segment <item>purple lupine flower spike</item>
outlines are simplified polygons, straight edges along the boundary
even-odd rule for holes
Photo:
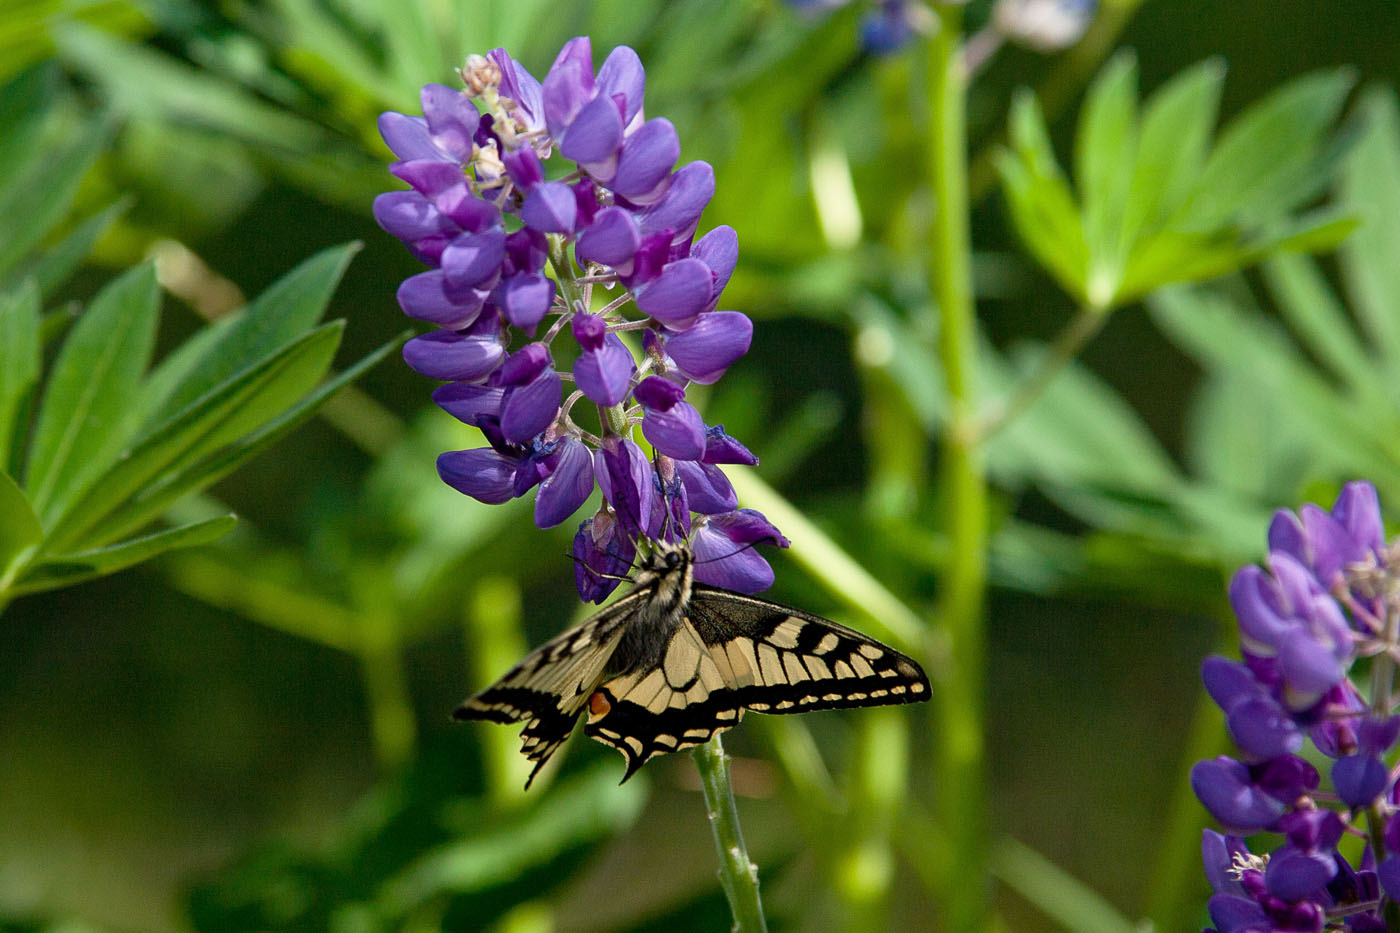
[[[1190,784],[1211,815],[1233,831],[1277,833],[1283,840],[1272,852],[1251,855],[1240,840],[1208,833],[1202,845],[1207,874],[1216,892],[1208,906],[1219,931],[1319,931],[1333,925],[1355,931],[1382,931],[1390,901],[1400,896],[1400,820],[1391,814],[1399,797],[1393,753],[1400,734],[1400,716],[1394,715],[1396,659],[1400,653],[1400,576],[1392,566],[1375,490],[1368,482],[1345,485],[1330,511],[1307,503],[1295,512],[1278,511],[1268,528],[1268,565],[1242,567],[1230,582],[1229,599],[1238,619],[1243,663],[1210,657],[1201,670],[1208,693],[1225,711],[1230,734],[1243,753],[1239,761],[1225,756],[1196,764]],[[1354,868],[1337,848],[1346,832],[1365,833],[1355,822],[1386,819],[1376,849],[1368,847]],[[1303,736],[1310,737],[1318,753],[1333,760],[1327,770],[1331,787],[1323,787],[1318,769],[1300,756]],[[1354,667],[1370,658],[1366,692],[1357,687]]]
[[[692,531],[700,548],[727,542],[723,558],[708,572],[752,593],[772,577],[743,521],[735,521],[737,498],[720,464],[755,464],[757,458],[720,428],[709,429],[685,395],[688,383],[712,384],[749,348],[753,326],[745,314],[715,309],[738,261],[738,234],[726,225],[698,234],[699,218],[715,191],[714,171],[703,161],[677,166],[681,143],[670,120],[645,114],[645,70],[633,49],[613,48],[595,74],[591,41],[583,36],[566,42],[541,82],[502,49],[469,57],[460,72],[466,90],[430,83],[419,94],[424,116],[386,113],[379,120],[380,132],[397,159],[389,170],[410,187],[377,197],[374,218],[428,267],[399,286],[397,297],[404,314],[436,329],[407,341],[403,357],[419,373],[445,382],[432,396],[446,412],[481,432],[489,446],[444,453],[438,465],[444,482],[487,504],[533,494],[535,524],[549,528],[568,520],[599,487],[606,506],[586,522],[575,542],[580,595],[598,601],[614,588],[646,540],[688,534],[694,514],[712,517]],[[557,359],[574,360],[572,372],[557,368],[555,339],[572,337]],[[642,437],[657,451],[654,464],[636,443]],[[575,418],[580,406],[597,408],[597,417]],[[640,330],[641,360],[628,346]],[[579,425],[601,424],[601,437]]]

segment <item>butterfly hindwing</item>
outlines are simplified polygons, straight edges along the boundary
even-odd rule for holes
[[[929,698],[929,683],[922,669],[910,658],[858,632],[818,616],[729,591],[695,585],[684,613],[657,665],[607,680],[597,689],[601,699],[591,704],[586,734],[619,749],[626,756],[628,777],[652,756],[700,744],[737,723],[745,709],[768,713],[917,702]]]
[[[477,719],[503,723],[527,721],[522,733],[522,753],[536,764],[526,783],[527,788],[545,762],[569,736],[580,711],[593,692],[629,621],[637,613],[637,604],[649,597],[645,591],[635,591],[576,627],[556,637],[527,656],[499,680],[464,703],[453,713],[456,720]]]

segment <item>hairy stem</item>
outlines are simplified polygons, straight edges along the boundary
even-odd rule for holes
[[[750,860],[744,843],[729,774],[729,765],[718,734],[707,743],[696,747],[692,754],[700,775],[709,820],[720,859],[719,876],[734,918],[733,933],[758,933],[766,930],[759,890],[757,867]]]

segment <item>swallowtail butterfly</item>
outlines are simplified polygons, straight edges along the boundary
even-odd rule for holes
[[[623,752],[627,765],[624,781],[653,756],[701,744],[738,723],[745,709],[763,713],[792,713],[820,709],[909,703],[926,700],[931,692],[926,674],[914,660],[861,633],[816,615],[693,581],[693,558],[687,545],[659,544],[637,574],[634,587],[620,600],[531,653],[495,683],[459,706],[453,717],[507,723],[524,721],[522,754],[535,763],[526,787],[571,732],[580,713],[588,713],[584,733]]]

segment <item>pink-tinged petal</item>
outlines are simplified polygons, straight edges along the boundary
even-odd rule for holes
[[[576,255],[582,262],[595,262],[610,266],[617,266],[632,259],[640,244],[640,238],[636,224],[630,212],[620,207],[608,207],[598,212],[591,225],[582,232],[576,244]]]
[[[402,352],[406,363],[417,372],[430,378],[448,381],[480,381],[490,374],[500,363],[505,354],[499,342],[493,335],[464,335],[448,331],[437,331],[413,338],[405,344]]]
[[[442,269],[451,287],[469,287],[482,285],[493,280],[498,273],[505,256],[505,234],[503,230],[496,228],[473,234],[464,234],[455,239],[444,249],[442,257]]]
[[[636,364],[630,352],[616,334],[605,334],[597,350],[585,350],[575,363],[574,376],[579,389],[592,401],[599,405],[610,406],[620,404],[626,396],[631,377],[636,372]]]
[[[643,435],[660,452],[678,460],[698,460],[704,451],[705,439],[705,426],[697,410],[689,403],[681,401],[674,404],[667,410],[644,408],[642,427]]]
[[[577,217],[577,203],[572,189],[562,182],[543,182],[532,189],[526,197],[521,209],[521,218],[530,228],[545,233],[571,233],[574,229]]]
[[[449,157],[433,143],[426,119],[391,111],[382,113],[378,119],[378,128],[386,144],[399,159],[404,161],[425,160],[444,160]]]
[[[663,185],[680,153],[679,139],[673,125],[665,118],[656,118],[646,123],[625,140],[619,155],[616,172],[609,186],[613,191],[635,204],[644,205],[658,199],[668,191],[669,187]]]
[[[700,260],[684,259],[667,265],[657,278],[635,289],[637,307],[644,313],[674,328],[689,327],[708,302],[712,281],[709,268]]]
[[[628,46],[617,46],[612,51],[598,71],[596,82],[599,95],[614,100],[620,97],[626,102],[622,112],[623,123],[629,125],[642,112],[645,83],[645,70],[637,53]]]
[[[514,326],[531,334],[552,306],[555,286],[552,280],[538,273],[522,273],[505,280],[497,288],[495,301],[503,310],[508,321]]]
[[[535,504],[534,516],[536,525],[541,528],[556,527],[571,516],[587,501],[594,488],[593,458],[588,448],[576,439],[566,437],[560,441],[560,446],[554,455],[553,472],[540,483]]]
[[[682,243],[692,236],[701,214],[714,195],[715,179],[713,170],[708,163],[697,161],[686,164],[670,176],[670,186],[663,198],[644,212],[640,221],[642,236],[669,230],[671,243]]]
[[[690,253],[691,258],[702,260],[710,269],[715,278],[710,303],[712,307],[718,300],[721,293],[728,283],[737,264],[738,252],[737,234],[731,226],[723,225],[711,230],[692,245]]]
[[[621,146],[623,125],[615,104],[609,99],[597,97],[583,106],[565,131],[559,144],[561,155],[584,165],[603,162],[614,157]]]
[[[505,390],[501,388],[455,382],[438,387],[432,392],[433,401],[454,417],[469,425],[477,425],[480,417],[499,417],[500,408]]]
[[[668,336],[665,342],[665,350],[686,376],[698,384],[712,384],[722,376],[727,367],[749,350],[753,331],[752,322],[742,313],[734,311],[715,311],[699,315],[692,326],[682,332]]]
[[[501,411],[501,430],[507,440],[517,444],[524,444],[547,429],[553,422],[559,410],[562,392],[562,383],[558,373],[548,368],[527,384],[510,389],[505,396]]]
[[[459,161],[466,161],[473,154],[473,137],[476,132],[480,115],[469,98],[460,90],[436,83],[425,85],[419,93],[426,121],[434,143],[443,151]]]
[[[513,480],[516,469],[516,460],[489,448],[445,452],[437,457],[437,469],[442,480],[459,491],[486,504],[499,504],[514,498]]]
[[[473,323],[481,312],[487,293],[479,290],[449,288],[441,270],[432,270],[411,277],[404,281],[397,290],[397,299],[403,312],[410,317],[429,322],[450,330],[459,330]]]

